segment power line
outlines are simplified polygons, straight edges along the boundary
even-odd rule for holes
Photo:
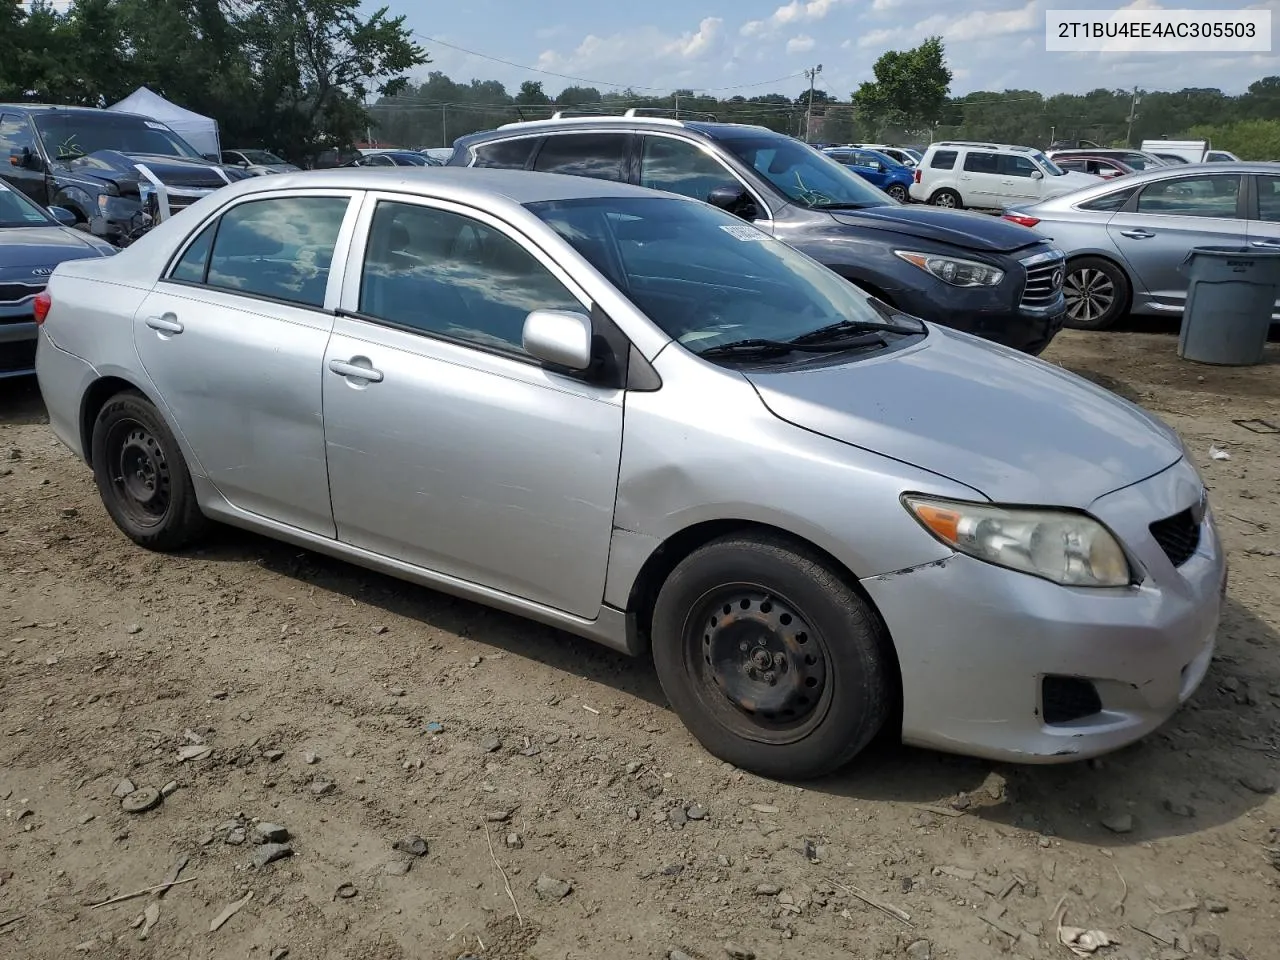
[[[534,67],[486,54],[426,35],[416,31],[410,31],[415,38],[449,48],[480,59],[501,64],[521,70],[555,77],[595,86],[603,86],[627,89],[657,91],[665,88],[590,79]],[[779,83],[802,76],[802,72],[755,83],[712,88],[699,88],[711,92],[751,88]]]

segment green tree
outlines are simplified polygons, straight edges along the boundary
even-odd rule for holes
[[[939,36],[932,36],[913,49],[905,51],[888,51],[877,60],[873,67],[874,81],[864,82],[852,96],[853,106],[876,124],[895,124],[915,128],[927,127],[941,120],[953,76],[946,63],[944,44]]]
[[[526,106],[541,106],[548,105],[552,102],[550,97],[544,93],[542,81],[523,81],[515,98],[515,104]]]

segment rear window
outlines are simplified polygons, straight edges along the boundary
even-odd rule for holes
[[[1124,207],[1136,191],[1137,187],[1129,187],[1077,204],[1078,209],[1105,212],[1117,211]]]
[[[970,172],[978,172],[986,174],[994,174],[998,172],[999,154],[976,151],[971,151],[966,154],[963,166],[964,170]]]
[[[473,149],[474,159],[472,166],[477,167],[505,169],[524,169],[537,138],[523,138],[479,145]]]
[[[949,150],[935,152],[929,163],[930,168],[937,169],[953,169],[958,155],[957,151]]]

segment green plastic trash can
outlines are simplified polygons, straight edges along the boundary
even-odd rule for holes
[[[1245,247],[1193,247],[1183,265],[1190,277],[1179,340],[1178,357],[1196,362],[1219,365],[1251,365],[1260,363],[1263,358],[1276,301],[1280,296],[1280,251]]]

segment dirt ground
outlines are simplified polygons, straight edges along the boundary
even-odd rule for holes
[[[1056,940],[1055,907],[1062,903],[1069,926],[1098,929],[1120,942],[1095,954],[1107,958],[1280,958],[1280,644],[1280,435],[1241,421],[1280,423],[1280,343],[1265,366],[1231,371],[1179,362],[1168,329],[1136,326],[1106,335],[1065,333],[1045,356],[1154,409],[1182,432],[1208,479],[1231,560],[1230,599],[1212,672],[1191,704],[1149,740],[1095,764],[1015,768],[881,744],[842,775],[802,787],[765,781],[724,766],[700,750],[666,706],[651,668],[556,632],[244,533],[222,530],[203,551],[167,558],[132,547],[106,518],[86,469],[51,437],[32,382],[0,385],[0,959],[105,958],[551,960],[683,958],[982,960],[999,956],[1073,958]],[[287,830],[293,856],[255,869],[257,820]],[[162,883],[181,862],[180,883],[164,892],[99,907],[97,902]],[[168,795],[147,812],[126,812],[160,788]],[[212,932],[212,920],[251,893],[238,911]]]

